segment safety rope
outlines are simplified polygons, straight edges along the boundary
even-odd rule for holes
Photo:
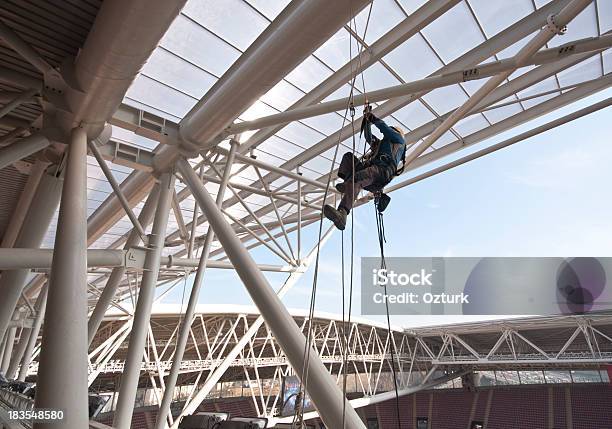
[[[304,365],[301,372],[299,390],[301,403],[295,410],[294,417],[292,423],[292,428],[298,427],[302,429],[303,423],[303,417],[308,381],[309,362],[312,343],[313,331],[312,321],[316,304],[316,295],[318,280],[318,274],[320,259],[320,247],[322,236],[324,214],[323,216],[323,208],[327,199],[331,182],[332,176],[341,142],[342,133],[339,133],[323,197],[319,223],[318,238],[312,287],[307,327],[308,331],[304,349],[303,358]],[[353,144],[353,153],[355,152],[354,145],[354,106],[353,101],[357,73],[353,73],[352,66],[352,34],[350,47],[351,81],[349,98],[344,113],[341,129],[343,129],[346,123],[348,113],[352,112]],[[363,38],[365,39],[371,16],[373,3],[372,1],[369,8]],[[344,423],[346,400],[346,388],[344,388],[343,415],[342,429],[344,429]],[[358,54],[358,60],[361,68],[361,57],[364,47],[362,44]],[[352,277],[353,265],[351,260],[351,297],[352,295]],[[352,5],[349,16],[353,16]],[[343,290],[343,308],[344,306],[344,288]],[[353,226],[351,226],[351,231],[353,234]],[[353,176],[353,186],[354,184],[354,174]],[[344,271],[343,274],[343,283],[344,281]]]
[[[387,328],[391,354],[391,367],[395,396],[397,427],[401,429],[401,421],[399,401],[399,396],[397,380],[397,374],[395,366],[395,361],[397,354],[397,352],[390,322],[390,316],[388,300],[385,300],[386,316]],[[380,268],[386,270],[387,268],[384,250],[384,245],[386,242],[383,213],[379,208],[379,198],[376,198],[374,206],[380,252],[381,263]],[[387,295],[387,284],[383,284],[385,297]]]

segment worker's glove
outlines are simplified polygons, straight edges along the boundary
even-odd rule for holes
[[[364,112],[364,119],[368,122],[372,123],[379,119],[369,110]]]

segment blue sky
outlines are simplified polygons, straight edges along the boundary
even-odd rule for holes
[[[612,139],[611,135],[612,109],[608,108],[393,193],[391,204],[385,213],[385,223],[387,235],[386,256],[612,256],[612,197]],[[316,311],[341,313],[341,275],[340,264],[341,234],[336,231],[321,252]],[[253,304],[235,273],[228,270],[208,270],[199,300],[203,304]],[[379,256],[374,211],[371,203],[355,210],[355,270],[353,314],[359,317],[359,258],[363,256]],[[470,149],[477,150],[611,96],[612,89],[608,89],[487,141]],[[286,307],[308,309],[309,303],[313,268],[311,268],[285,297]],[[392,316],[392,324],[406,326],[467,321],[467,316]],[[166,303],[179,303],[183,294],[182,283],[162,300]],[[317,232],[317,226],[311,226],[304,233],[305,246],[312,245]],[[258,261],[278,264],[278,259],[269,257],[264,250],[253,253]],[[284,281],[286,275],[266,274],[275,289]],[[347,264],[350,250],[350,226],[344,234]],[[190,281],[187,281],[185,296],[189,294]],[[382,317],[367,316],[374,321]],[[457,157],[464,156],[469,151],[463,151]]]

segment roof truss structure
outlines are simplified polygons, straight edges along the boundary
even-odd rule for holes
[[[281,328],[291,317],[260,271],[287,272],[287,290],[310,265],[320,244],[302,231],[319,220],[322,205],[339,197],[332,184],[339,153],[351,149],[360,118],[348,116],[349,93],[357,106],[369,99],[377,116],[406,130],[410,164],[388,191],[395,191],[611,105],[609,98],[495,143],[493,138],[610,87],[612,8],[602,0],[513,0],[502,5],[479,0],[401,0],[285,1],[232,0],[230,4],[176,0],[152,7],[147,1],[82,0],[53,11],[42,5],[5,4],[0,9],[0,159],[3,205],[0,223],[3,249],[0,254],[0,338],[22,326],[37,338],[45,307],[50,307],[45,320],[62,320],[56,325],[45,323],[41,361],[39,380],[45,386],[69,375],[83,385],[73,398],[83,396],[86,378],[98,370],[85,364],[86,342],[92,342],[110,307],[131,320],[101,355],[110,355],[115,343],[129,334],[131,354],[127,359],[121,395],[127,404],[133,402],[143,359],[156,360],[144,354],[153,302],[168,293],[187,275],[197,273],[186,317],[192,319],[205,268],[236,269],[260,311],[259,326],[268,326],[288,356],[296,356],[303,338]],[[457,336],[442,334],[437,365],[492,364],[507,342],[526,343],[512,330],[503,333],[498,348],[484,355]],[[322,394],[328,382],[323,362],[316,358],[311,395],[329,426],[337,426],[337,401]],[[10,369],[28,368],[34,352],[24,335]],[[78,399],[58,398],[42,389],[37,404],[79,408]],[[132,412],[122,406],[114,426],[124,428]],[[58,361],[55,350],[75,349],[74,361]],[[533,359],[556,359],[533,342]],[[165,384],[174,385],[182,368],[179,358]],[[172,394],[159,392],[166,399],[158,426],[162,428]],[[190,337],[186,327],[177,336],[183,350]],[[67,426],[84,428],[82,411]],[[84,305],[90,310],[89,323],[75,312]],[[497,363],[519,358],[513,350]],[[458,357],[451,352],[463,347],[470,353]],[[13,312],[20,305],[26,306],[26,317]],[[57,339],[57,346],[46,346],[45,337]],[[372,196],[363,194],[358,204],[366,204]],[[82,296],[71,292],[86,284]]]

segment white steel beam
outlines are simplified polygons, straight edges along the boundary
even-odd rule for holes
[[[549,24],[539,31],[512,59],[512,67],[508,70],[501,73],[491,78],[482,86],[462,105],[458,108],[449,116],[422,142],[412,149],[406,156],[405,164],[408,165],[417,158],[434,143],[446,132],[474,108],[476,105],[501,84],[511,75],[513,71],[528,64],[529,60],[541,47],[545,45],[585,8],[593,1],[591,0],[573,0],[558,13],[549,17]]]
[[[351,100],[356,105],[362,105],[367,101],[373,103],[399,97],[408,96],[454,84],[469,81],[482,79],[504,73],[511,73],[518,68],[515,57],[464,69],[427,77],[423,79],[368,92],[367,94],[357,94],[349,98],[327,101],[301,108],[289,109],[283,112],[233,124],[225,129],[218,139],[222,140],[230,135],[291,122],[342,110],[346,107]],[[532,65],[539,65],[554,62],[566,57],[589,52],[602,50],[612,46],[612,33],[599,37],[589,38],[570,42],[562,46],[543,50],[524,61],[521,66]]]
[[[203,246],[196,274],[191,291],[183,323],[179,331],[176,344],[172,367],[170,370],[157,416],[155,426],[156,429],[164,429],[166,426],[166,421],[174,394],[174,390],[178,378],[180,366],[188,340],[190,330],[203,281],[204,274],[207,267],[211,246],[214,239],[214,231],[209,226]],[[222,180],[217,195],[215,203],[217,207],[221,207],[228,184],[238,143],[232,139],[230,151],[226,159]]]
[[[45,148],[50,145],[50,141],[47,137],[40,133],[38,133],[14,142],[8,146],[0,149],[0,170],[11,164],[35,153]]]
[[[355,73],[359,73],[374,64],[379,60],[457,4],[460,0],[429,0],[407,18],[394,27],[363,51],[359,57],[355,57],[292,105],[288,110],[299,108],[318,103],[348,82]],[[284,126],[275,126],[257,132],[241,145],[240,150],[243,154],[252,147],[256,146],[281,130]]]
[[[195,143],[202,149],[211,148],[209,141],[213,138],[245,110],[306,58],[364,7],[370,0],[339,0],[331,2],[326,0],[311,0],[306,2],[294,1],[270,24],[258,38],[241,56],[238,60],[185,117],[181,122],[180,132],[183,139],[191,143]]]
[[[217,366],[212,371],[205,382],[193,396],[191,401],[185,404],[180,416],[189,415],[193,413],[216,385],[227,370],[249,342],[257,333],[264,323],[264,316],[259,316],[249,327],[249,328],[240,339]],[[323,236],[320,243],[310,252],[303,261],[304,271],[292,273],[277,292],[278,297],[281,298],[295,285],[305,271],[309,267],[316,256],[318,249],[322,248],[331,236],[335,229],[329,229]],[[172,429],[176,428],[175,424]]]
[[[224,217],[187,161],[179,159],[177,166],[208,219],[211,226],[225,250],[247,290],[296,371],[307,365],[308,380],[303,380],[308,386],[309,394],[327,426],[336,428],[341,427],[343,420],[349,428],[365,428],[360,418],[350,406],[346,407],[345,420],[343,416],[343,406],[345,399],[318,356],[312,353],[306,363],[304,352],[306,345],[304,336],[299,330],[292,318],[267,281]]]

